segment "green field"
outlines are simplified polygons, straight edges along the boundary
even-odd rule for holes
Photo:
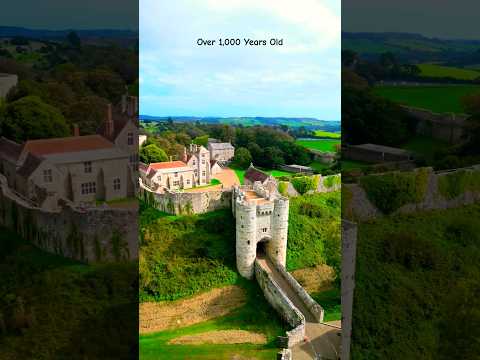
[[[480,93],[480,86],[468,85],[447,85],[445,86],[379,86],[374,89],[374,93],[398,103],[421,108],[428,109],[434,112],[443,113],[453,112],[454,113],[464,113],[461,100],[464,96],[476,93]]]
[[[480,327],[476,325],[480,320],[479,273],[480,251],[480,224],[477,220],[480,216],[479,204],[448,210],[423,212],[406,215],[396,215],[360,224],[357,252],[356,281],[354,300],[352,331],[352,359],[477,359]]]
[[[340,133],[330,132],[321,130],[317,130],[314,132],[315,136],[325,138],[339,139],[341,138],[341,134]]]
[[[359,170],[360,170],[371,165],[371,164],[363,162],[351,160],[341,160],[341,167],[342,171]]]
[[[420,68],[422,76],[431,77],[448,77],[461,80],[473,80],[480,77],[480,72],[475,70],[444,66],[433,64],[419,64],[418,67]]]
[[[320,139],[316,139],[314,140],[297,140],[296,143],[310,149],[317,150],[325,152],[335,152],[336,150],[336,145],[338,145],[342,142],[340,140]]]

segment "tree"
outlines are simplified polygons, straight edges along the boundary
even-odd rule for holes
[[[86,84],[99,96],[107,99],[114,103],[118,102],[123,94],[125,93],[125,84],[122,78],[118,74],[107,69],[102,68],[98,68],[93,70],[88,73],[87,78]]]
[[[61,137],[65,137],[70,135],[70,131],[66,121],[62,114],[54,107],[43,102],[39,97],[33,96],[27,96],[6,105],[0,117],[0,129],[2,135],[18,142],[34,139]]]
[[[140,160],[144,163],[148,164],[158,162],[163,162],[168,161],[168,157],[164,150],[153,144],[152,144],[145,146],[140,149]]]
[[[206,147],[207,147],[208,143],[209,134],[206,135],[200,136],[195,138],[193,141],[194,144],[200,145]]]
[[[65,114],[68,120],[73,124],[77,124],[79,127],[81,135],[86,135],[95,134],[99,126],[105,121],[106,111],[108,101],[106,99],[93,95],[91,96],[83,97],[69,106]]]
[[[233,164],[237,167],[241,169],[245,169],[249,167],[249,166],[252,162],[252,157],[249,150],[247,148],[241,147],[236,150],[235,153],[233,160]]]

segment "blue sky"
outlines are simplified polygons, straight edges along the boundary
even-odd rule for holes
[[[157,0],[140,0],[140,110],[142,114],[161,116],[265,116],[310,117],[329,120],[340,120],[340,0],[179,0],[175,1]],[[241,38],[242,45],[238,47],[200,47],[196,45],[197,38],[214,39],[225,38]],[[273,38],[283,38],[284,47],[244,47],[243,38],[268,39]]]

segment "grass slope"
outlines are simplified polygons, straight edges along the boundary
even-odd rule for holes
[[[136,337],[132,337],[132,330],[137,329],[137,294],[134,288],[138,272],[136,264],[117,264],[89,266],[47,253],[26,242],[10,231],[0,227],[0,314],[7,326],[7,333],[0,332],[0,358],[5,360],[14,359],[39,359],[66,358],[70,359],[103,358],[127,359],[131,353],[136,351]],[[30,325],[25,326],[24,320],[30,321]]]
[[[473,80],[480,77],[480,72],[474,70],[445,66],[438,65],[434,64],[420,64],[416,66],[418,66],[421,71],[421,76],[432,77],[441,77],[443,78],[448,77],[456,79],[465,80]]]
[[[415,107],[428,109],[434,112],[443,113],[449,112],[460,113],[464,112],[461,101],[464,96],[474,93],[480,93],[480,86],[468,85],[453,85],[451,86],[418,86],[414,87],[410,86],[381,86],[374,88],[374,93],[398,103]]]
[[[276,345],[276,337],[282,334],[287,329],[281,322],[277,314],[266,301],[261,290],[255,282],[239,278],[237,284],[246,290],[247,298],[247,304],[226,316],[209,321],[178,329],[140,336],[140,357],[146,360],[163,358],[175,360],[191,359],[200,360],[229,360],[237,356],[242,356],[259,360],[274,359],[278,349]],[[226,345],[169,345],[168,341],[179,336],[195,334],[215,330],[228,330],[230,329],[238,329],[264,333],[267,337],[268,344],[262,345],[244,344]]]
[[[478,266],[480,255],[480,205],[473,205],[462,208],[391,217],[360,224],[357,257],[356,282],[353,313],[352,356],[353,360],[374,359],[478,359],[480,331],[480,285],[480,272]]]
[[[309,149],[317,150],[325,152],[335,152],[336,148],[336,145],[341,144],[340,140],[322,139],[318,140],[297,140],[296,143],[305,147]]]

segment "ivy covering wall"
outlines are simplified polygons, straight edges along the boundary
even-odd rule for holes
[[[365,191],[369,200],[381,211],[386,214],[390,214],[401,207],[409,203],[420,203],[424,199],[428,185],[428,180],[431,172],[431,168],[421,168],[414,172],[395,172],[379,175],[371,175],[360,178],[360,184]]]

